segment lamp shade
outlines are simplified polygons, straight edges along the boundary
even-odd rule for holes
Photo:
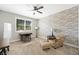
[[[35,27],[35,29],[38,29],[38,27]]]

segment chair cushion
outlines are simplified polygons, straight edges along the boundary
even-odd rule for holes
[[[51,48],[51,46],[50,42],[40,42],[42,49],[46,49]]]

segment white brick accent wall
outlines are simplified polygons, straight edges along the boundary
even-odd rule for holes
[[[45,38],[48,34],[49,31],[50,33],[50,28],[53,28],[54,34],[55,35],[61,32],[63,32],[65,36],[65,42],[70,44],[78,46],[78,6],[74,6],[76,7],[73,7],[69,9],[62,11],[53,15],[51,15],[47,17],[40,19],[39,24],[40,29],[39,30],[39,36],[44,36]],[[52,12],[53,12],[53,11],[52,10]],[[44,25],[44,26],[43,27],[43,25]]]

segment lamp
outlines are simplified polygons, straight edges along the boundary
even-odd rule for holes
[[[36,26],[35,29],[36,30],[39,28]]]
[[[51,28],[51,32],[52,36],[54,36],[53,33],[53,28]]]
[[[36,32],[36,39],[38,36],[38,29],[40,29],[36,26],[35,28]]]

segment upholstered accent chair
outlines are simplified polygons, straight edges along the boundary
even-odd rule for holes
[[[40,41],[40,44],[43,50],[50,49],[51,48],[51,44],[49,42],[45,41]]]
[[[61,47],[63,46],[64,40],[64,35],[60,34],[61,35],[56,36],[55,42],[52,44],[51,45],[52,47],[56,49],[56,48]]]
[[[52,47],[56,49],[57,48],[62,47],[64,42],[64,35],[62,34],[58,35],[57,34],[56,38],[54,38],[50,40],[50,39],[46,41],[40,41],[40,44],[43,50],[52,48]]]

